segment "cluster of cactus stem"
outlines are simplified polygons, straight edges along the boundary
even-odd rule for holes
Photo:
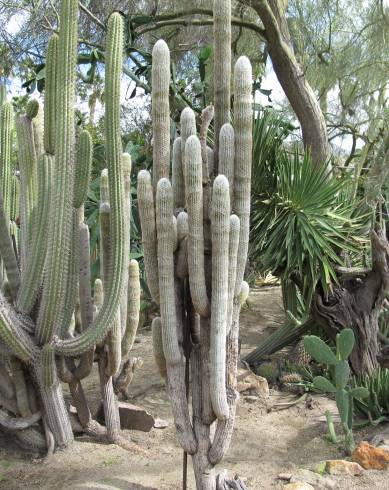
[[[350,387],[350,370],[348,359],[354,347],[355,341],[354,332],[350,329],[344,329],[336,336],[336,353],[322,340],[318,336],[310,335],[304,337],[304,345],[307,352],[316,361],[329,367],[329,378],[322,376],[316,376],[313,380],[313,384],[314,388],[322,392],[334,394],[341,423],[345,438],[345,446],[348,452],[352,452],[355,447],[353,432],[354,400],[364,399],[369,393],[365,386]],[[331,440],[336,443],[337,439],[331,414],[327,411],[326,416]]]
[[[181,113],[180,134],[174,141],[170,152],[170,119],[169,110],[170,54],[167,44],[161,39],[154,46],[152,56],[153,175],[144,169],[138,173],[138,205],[141,223],[146,277],[153,300],[160,305],[160,316],[154,319],[152,329],[155,360],[161,373],[165,377],[178,436],[184,451],[192,456],[197,487],[205,490],[217,488],[213,467],[221,460],[228,449],[233,429],[237,398],[236,383],[238,348],[239,312],[248,295],[248,285],[243,279],[246,264],[249,230],[252,139],[252,75],[250,61],[245,57],[239,58],[235,65],[233,80],[234,94],[234,127],[230,124],[231,22],[231,1],[215,0],[214,5],[214,105],[204,108],[199,122],[192,108],[187,107]],[[212,150],[207,144],[213,119],[216,144]],[[191,377],[192,417],[189,408],[187,382]]]
[[[86,130],[76,131],[74,112],[78,31],[78,0],[62,0],[59,35],[53,35],[48,43],[43,118],[38,100],[30,100],[25,113],[15,118],[18,153],[16,166],[11,164],[13,119],[11,102],[4,101],[1,108],[0,125],[0,243],[1,270],[0,317],[0,427],[6,430],[14,430],[18,438],[27,445],[41,448],[53,446],[66,447],[73,441],[73,428],[62,393],[61,381],[68,383],[77,415],[76,425],[87,433],[107,436],[110,441],[120,441],[120,421],[113,383],[128,359],[138,325],[140,293],[138,263],[129,260],[131,204],[131,157],[123,153],[120,131],[120,87],[123,45],[123,19],[119,13],[112,14],[108,22],[107,34],[105,84],[106,104],[106,168],[101,179],[101,276],[94,285],[92,294],[90,265],[89,230],[84,221],[84,205],[87,195],[92,162],[92,139]],[[94,361],[98,362],[106,428],[101,427],[92,418],[80,381],[91,373]]]

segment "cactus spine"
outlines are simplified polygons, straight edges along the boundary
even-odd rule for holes
[[[45,93],[44,116],[44,125],[45,129],[44,134],[44,144],[45,152],[49,154],[54,154],[55,152],[56,111],[56,100],[57,78],[57,66],[58,44],[58,37],[55,33],[49,40],[47,51],[45,74]]]
[[[183,450],[192,455],[197,489],[216,490],[216,477],[212,469],[224,456],[230,444],[238,395],[236,390],[239,322],[240,309],[248,294],[248,285],[243,280],[247,251],[250,202],[252,97],[251,92],[251,66],[246,58],[239,59],[235,67],[234,128],[230,124],[230,33],[231,1],[214,0],[215,47],[215,88],[214,93],[215,109],[210,105],[203,111],[199,139],[196,135],[196,122],[194,112],[187,107],[181,114],[180,137],[174,141],[172,163],[172,186],[158,159],[153,161],[153,178],[157,188],[154,195],[149,173],[143,170],[138,175],[138,198],[145,255],[146,277],[153,296],[159,298],[161,316],[154,319],[152,327],[154,356],[161,374],[165,377],[177,431]],[[158,71],[169,58],[165,51],[165,44],[159,40],[153,52],[154,69]],[[192,385],[192,424],[189,418],[188,400],[186,395],[184,361],[189,362],[189,356]],[[214,149],[207,147],[208,130],[215,111],[216,144]],[[161,139],[161,126],[154,123],[154,142]],[[153,84],[153,101],[158,100],[160,87]],[[216,419],[215,437],[211,438],[211,426]],[[213,156],[218,162],[214,168]],[[158,282],[156,271],[158,265]]]

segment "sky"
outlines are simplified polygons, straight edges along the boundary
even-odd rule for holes
[[[270,59],[267,63],[264,76],[262,80],[261,88],[269,90],[272,89],[271,97],[273,107],[282,106],[286,98],[283,90],[278,80],[273,68]],[[144,102],[144,97],[142,94],[142,90],[138,89],[138,95],[130,101],[126,100],[127,94],[131,93],[135,85],[125,75],[123,78],[121,94],[121,102],[137,107],[141,107]],[[8,32],[14,34],[21,28],[24,18],[24,14],[17,14],[11,18],[7,27]],[[14,95],[24,94],[24,89],[22,88],[20,79],[13,78],[9,87],[9,91]],[[351,148],[352,140],[351,136],[346,136],[333,141],[337,146],[347,151]],[[271,104],[266,96],[258,92],[256,94],[255,101],[264,106]],[[84,112],[88,112],[88,106],[87,102],[78,101],[78,108]],[[96,117],[102,114],[103,108],[98,101],[96,109]],[[384,6],[389,7],[389,0],[384,0]],[[336,90],[334,94],[329,93],[329,98],[336,97]],[[34,96],[39,97],[37,92]],[[358,146],[363,143],[359,142]]]

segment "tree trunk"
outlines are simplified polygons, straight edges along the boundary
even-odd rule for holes
[[[355,374],[370,373],[378,366],[379,345],[378,340],[378,318],[384,300],[389,290],[389,247],[383,229],[378,228],[371,234],[372,254],[372,270],[366,274],[364,278],[358,277],[348,278],[342,282],[342,286],[335,286],[333,291],[326,300],[323,295],[318,293],[315,298],[312,309],[313,318],[325,328],[331,338],[335,340],[336,334],[344,328],[352,328],[355,334],[356,343],[350,358],[350,364]]]
[[[310,85],[306,80],[302,69],[295,56],[285,14],[287,0],[245,0],[241,2],[251,6],[258,14],[265,28],[265,34],[268,44],[269,52],[276,75],[300,123],[305,147],[309,149],[314,163],[319,165],[327,162],[330,156],[330,148],[328,140],[326,125],[319,103]]]

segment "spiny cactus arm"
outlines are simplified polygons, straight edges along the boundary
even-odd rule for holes
[[[10,217],[11,221],[16,222],[19,217],[19,213],[20,211],[19,207],[20,197],[20,183],[19,179],[16,175],[12,175],[11,180],[11,198]]]
[[[231,68],[231,0],[214,0],[213,8],[214,22],[213,26],[214,38],[214,69],[213,73],[214,79],[215,133],[215,143],[214,147],[215,153],[215,173],[218,174],[219,140],[220,130],[222,126],[230,121],[230,90]]]
[[[58,45],[58,34],[53,34],[49,39],[46,58],[45,73],[44,113],[44,147],[46,153],[54,155],[55,151],[56,111],[56,100],[57,78],[57,67]]]
[[[207,153],[208,169],[210,177],[214,175],[215,162],[214,161],[214,152],[212,148],[208,146],[207,147]]]
[[[228,258],[229,262],[228,271],[228,299],[227,322],[227,334],[229,333],[232,325],[233,303],[236,279],[236,270],[238,250],[239,245],[240,227],[240,222],[239,218],[235,215],[230,215],[229,253],[229,257]]]
[[[177,220],[175,216],[173,214],[172,219],[172,230],[173,248],[173,252],[175,252],[176,251],[178,246],[177,229]]]
[[[56,152],[52,207],[51,205],[50,228],[47,250],[47,271],[44,282],[41,305],[37,322],[39,333],[38,337],[46,344],[53,332],[60,327],[59,323],[64,315],[63,312],[65,305],[69,274],[69,252],[73,247],[73,234],[74,222],[72,209],[74,165],[75,127],[74,111],[77,52],[77,40],[78,0],[63,0],[61,4],[60,22],[61,26],[58,43],[58,82],[57,97]]]
[[[152,113],[153,135],[153,183],[155,188],[160,178],[169,178],[170,156],[170,123],[169,100],[170,70],[170,51],[165,41],[159,39],[153,47],[152,56]]]
[[[15,356],[26,362],[32,361],[38,356],[38,350],[29,336],[25,331],[23,327],[23,323],[20,319],[18,315],[13,309],[11,305],[5,300],[3,295],[0,291],[0,338],[7,346]]]
[[[186,142],[189,137],[196,134],[196,123],[194,111],[187,106],[182,112],[180,118],[181,140],[181,158],[182,170],[184,178],[184,182],[185,204],[186,202],[187,191],[186,184]]]
[[[2,82],[0,85],[0,109],[2,106],[6,101],[7,95],[7,91],[6,87]]]
[[[41,419],[41,412],[37,412],[31,416],[24,418],[16,417],[12,417],[2,410],[0,410],[0,426],[1,426],[9,430],[21,430],[30,427],[36,423]]]
[[[103,288],[107,287],[107,283],[110,271],[109,268],[109,262],[112,248],[112,244],[110,234],[110,218],[111,212],[109,202],[102,202],[100,206],[100,235],[101,251],[100,256],[102,268],[101,269],[101,273],[103,281]],[[121,358],[120,346],[121,340],[120,317],[120,313],[118,309],[115,313],[115,317],[111,327],[106,337],[107,353],[107,357],[106,372],[107,376],[111,376],[115,375],[120,366]]]
[[[194,454],[197,450],[197,442],[193,430],[190,419],[187,399],[186,395],[185,378],[185,368],[183,362],[176,364],[170,364],[166,361],[167,373],[167,388],[172,408],[173,417],[179,440],[184,451],[185,451],[189,454]],[[164,327],[162,324],[162,336],[163,334]]]
[[[79,274],[78,278],[79,286],[79,293],[82,330],[86,329],[93,323],[94,309],[91,288],[90,252],[89,235],[89,227],[84,223],[80,223],[79,228]],[[74,375],[79,381],[89,375],[92,369],[94,360],[94,354],[95,350],[93,346],[90,350],[84,353],[81,357],[80,362],[74,371]]]
[[[186,163],[186,177],[187,201],[189,232],[188,239],[188,262],[190,291],[194,307],[197,313],[204,317],[208,316],[210,312],[210,307],[206,289],[204,259],[203,206],[202,170],[201,149],[200,141],[194,135],[189,137],[186,143],[185,157]]]
[[[105,423],[107,430],[107,437],[111,443],[117,443],[120,436],[120,418],[113,386],[113,381],[112,377],[106,374],[106,356],[102,354],[99,357],[98,363],[100,382],[104,413]]]
[[[251,183],[252,143],[252,71],[250,62],[247,58],[242,56],[236,61],[234,76],[235,95],[234,110],[235,142],[234,194],[234,210],[240,220],[240,236],[237,267],[235,291],[235,297],[239,294],[243,280],[247,257],[249,237],[250,205]]]
[[[100,310],[103,304],[104,296],[103,289],[103,285],[101,279],[97,278],[95,281],[94,286],[94,297],[93,297],[95,309],[95,316]]]
[[[124,254],[126,253],[124,232],[125,222],[123,196],[122,147],[120,132],[120,84],[122,64],[123,42],[123,21],[121,15],[115,11],[110,17],[108,23],[107,49],[106,60],[106,140],[111,216],[110,236],[113,244],[109,264],[109,275],[105,289],[104,302],[94,323],[77,338],[56,342],[56,351],[72,356],[77,355],[88,350],[106,335],[112,325],[113,319],[120,306],[124,282]]]
[[[175,308],[174,291],[174,273],[173,250],[172,223],[173,209],[173,200],[171,184],[168,179],[161,179],[158,183],[157,187],[156,202],[156,211],[158,255],[158,266],[160,301],[161,317],[163,328],[163,342],[165,357],[168,364],[176,364],[180,363],[182,358],[178,344],[177,333],[177,321]]]
[[[127,356],[131,350],[135,339],[137,330],[139,323],[140,302],[141,292],[140,285],[139,266],[136,260],[132,259],[129,264],[128,281],[128,297],[127,318],[126,329],[122,340],[121,349],[123,358]]]
[[[73,334],[75,325],[75,310],[78,299],[77,292],[78,294],[79,262],[79,225],[83,220],[83,206],[78,210],[72,208],[72,239],[71,248],[67,255],[68,270],[67,279],[67,284],[65,292],[64,305],[62,314],[59,318],[59,323],[56,332],[59,332],[60,338],[67,338],[69,333]],[[73,332],[71,331],[72,327],[72,319],[74,317]],[[49,336],[47,336],[45,342],[48,342]]]
[[[159,371],[161,376],[165,379],[167,374],[166,361],[163,350],[162,335],[162,323],[160,317],[155,317],[152,322],[152,341],[154,358]]]
[[[55,360],[55,352],[53,346],[49,344],[47,344],[42,348],[40,361],[41,375],[41,382],[45,388],[50,388],[53,384],[55,380],[54,377],[54,373],[56,369]]]
[[[37,117],[39,110],[39,101],[36,99],[30,99],[27,104],[26,109],[26,116],[31,120]]]
[[[239,347],[238,345],[239,331],[239,315],[244,298],[235,298],[233,307],[232,324],[227,340],[227,391],[229,410],[229,415],[228,419],[222,421],[218,420],[213,441],[208,453],[208,458],[211,463],[215,465],[221,461],[229,449],[234,427],[236,408],[238,398],[238,394],[236,390],[237,380],[237,367]],[[247,292],[248,285],[244,282],[241,287]]]
[[[37,112],[35,116],[32,121],[32,125],[34,136],[34,140],[35,152],[37,159],[44,154],[43,126],[43,110],[38,100]]]
[[[226,330],[228,298],[228,272],[229,236],[230,220],[229,215],[230,205],[228,180],[225,176],[220,175],[214,180],[212,199],[211,217],[212,227],[212,290],[211,313],[211,331],[210,364],[211,373],[210,384],[212,405],[218,420],[227,419],[229,411],[226,393]]]
[[[20,284],[20,274],[9,230],[9,221],[7,218],[3,198],[0,191],[0,257],[3,261],[6,271],[10,289],[13,298],[16,297]]]
[[[173,145],[172,160],[172,181],[173,193],[174,209],[185,208],[185,187],[183,171],[182,163],[181,142],[181,137],[177,137],[174,141]]]
[[[121,356],[121,331],[120,312],[118,312],[112,325],[107,335],[105,342],[107,346],[107,359],[106,372],[107,376],[114,376],[118,373],[120,366],[122,357]]]
[[[12,139],[12,128],[13,112],[12,105],[10,102],[6,102],[1,106],[0,113],[0,193],[3,197],[4,203],[4,209],[7,223],[10,217],[10,211],[11,204],[10,200],[11,196],[11,161]]]
[[[214,116],[214,109],[213,105],[209,105],[203,110],[201,115],[202,121],[200,131],[200,135],[201,151],[203,166],[203,183],[206,184],[208,183],[210,176],[208,161],[207,138],[208,130]]]
[[[124,336],[126,328],[127,318],[128,296],[128,270],[130,250],[131,210],[132,205],[131,186],[131,177],[132,163],[131,156],[127,153],[123,153],[122,159],[124,186],[124,200],[125,222],[125,248],[126,252],[124,256],[125,261],[124,265],[125,267],[124,284],[120,307],[121,329],[121,335]]]
[[[180,279],[185,279],[188,275],[188,251],[187,247],[188,237],[189,232],[188,217],[187,212],[183,211],[178,214],[177,219],[177,238],[179,243],[175,258],[175,266],[176,276]]]
[[[230,123],[225,123],[222,127],[220,131],[219,140],[219,173],[225,175],[229,181],[230,189],[230,196],[231,208],[233,208],[233,197],[234,175],[235,146],[235,139],[234,130]]]
[[[17,406],[19,412],[22,417],[29,417],[33,414],[30,406],[28,394],[28,389],[26,380],[26,376],[20,360],[16,357],[11,357],[9,360],[9,367],[12,377],[13,382],[15,387],[15,391]]]
[[[109,203],[109,190],[108,173],[108,169],[106,168],[104,169],[103,169],[101,173],[100,188],[100,200],[102,203],[105,202]]]
[[[82,327],[84,329],[88,328],[93,323],[93,302],[91,290],[91,278],[90,261],[89,228],[85,223],[80,223],[79,228],[79,290]]]
[[[75,171],[73,198],[73,206],[77,209],[85,202],[87,195],[92,165],[92,156],[93,150],[91,136],[87,130],[83,130],[80,134],[77,151],[77,157]]]
[[[42,281],[47,245],[47,237],[49,226],[49,218],[51,198],[51,190],[53,179],[54,161],[54,157],[47,155],[43,155],[39,161],[38,170],[38,202],[36,210],[37,215],[33,232],[33,247],[28,258],[17,300],[17,309],[21,312],[27,314],[32,310]]]
[[[144,254],[144,264],[147,282],[152,298],[157,303],[159,303],[159,293],[157,249],[157,242],[156,227],[155,212],[153,190],[151,182],[151,177],[148,171],[142,169],[138,174],[138,207],[140,218],[142,234],[142,243]]]

